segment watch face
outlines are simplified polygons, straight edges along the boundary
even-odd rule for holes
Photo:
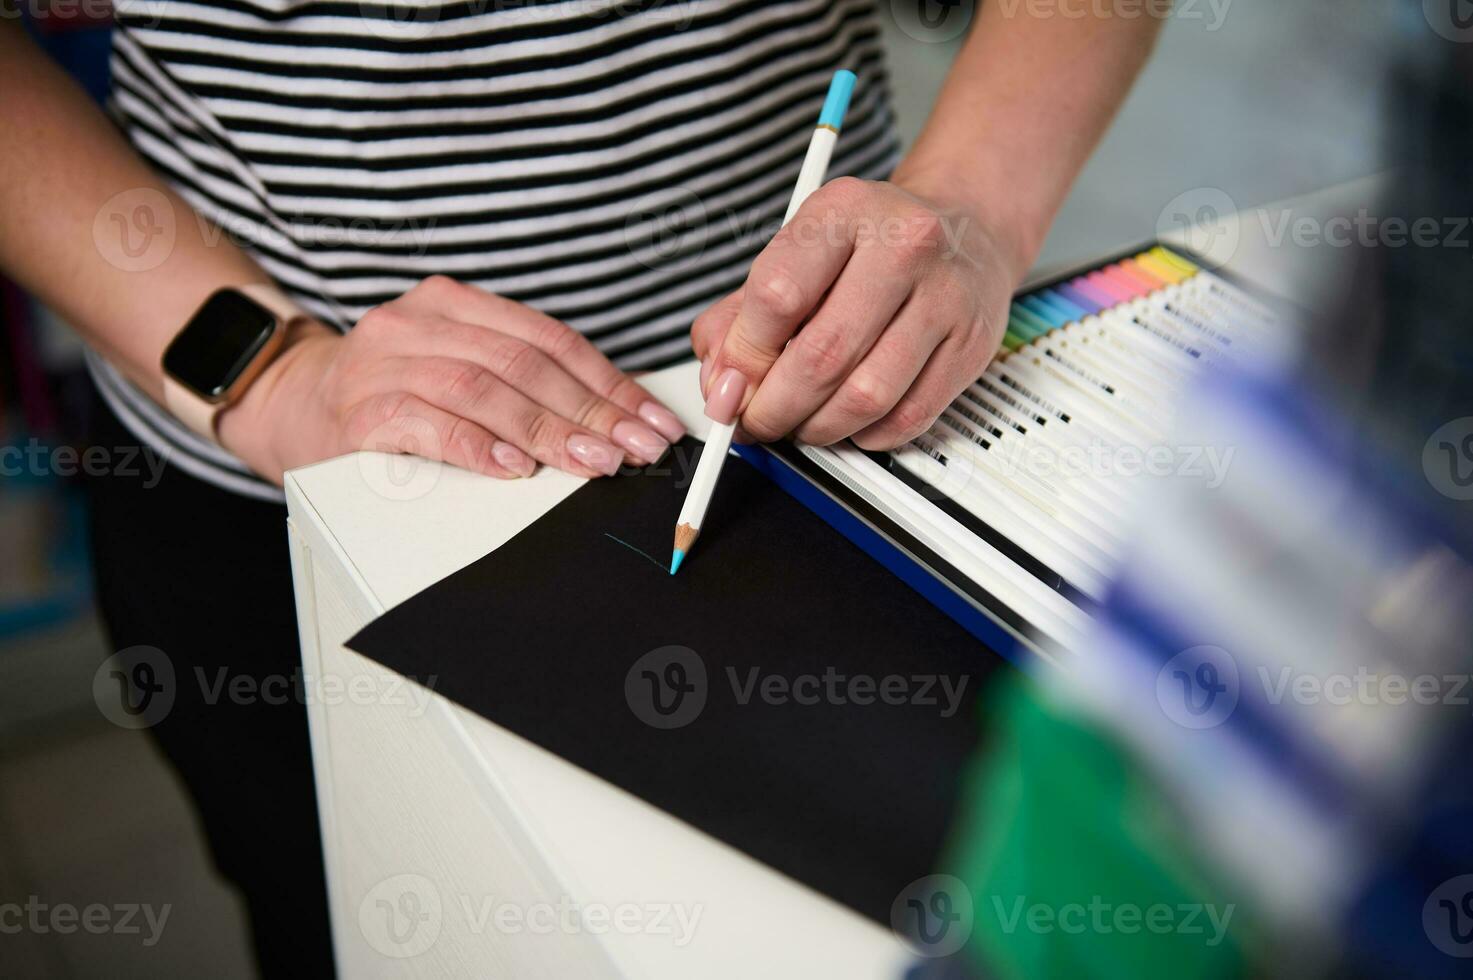
[[[241,293],[227,289],[215,293],[209,298],[167,348],[163,360],[163,368],[178,381],[207,399],[221,399],[241,376],[272,337],[276,324],[276,316]]]

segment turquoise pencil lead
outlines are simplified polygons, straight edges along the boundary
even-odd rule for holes
[[[674,549],[673,552],[670,573],[672,576],[676,574],[685,556],[685,552],[679,549]]]

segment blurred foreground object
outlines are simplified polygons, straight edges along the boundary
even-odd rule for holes
[[[972,774],[970,817],[958,828],[951,877],[915,908],[914,946],[934,958],[918,975],[1127,977],[1276,975],[1461,976],[1473,972],[1473,787],[1464,771],[1473,747],[1473,523],[1473,252],[1467,225],[1473,202],[1465,167],[1473,155],[1473,77],[1468,46],[1424,43],[1394,81],[1394,118],[1405,160],[1372,235],[1344,256],[1357,267],[1352,295],[1317,307],[1319,326],[1291,367],[1229,370],[1205,379],[1177,429],[1176,443],[1234,453],[1227,477],[1216,489],[1172,479],[1157,487],[1151,517],[1109,595],[1094,638],[1071,668],[1003,692],[993,713],[998,749]],[[1438,233],[1418,241],[1391,232],[1417,223]]]

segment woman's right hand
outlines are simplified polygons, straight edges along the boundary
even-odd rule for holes
[[[368,312],[346,336],[315,322],[295,329],[285,350],[219,420],[219,441],[263,477],[279,484],[285,470],[358,450],[414,453],[502,479],[529,476],[540,462],[586,478],[614,474],[625,461],[638,465],[655,461],[685,431],[676,417],[569,326],[523,305],[438,275],[425,280],[400,298]]]

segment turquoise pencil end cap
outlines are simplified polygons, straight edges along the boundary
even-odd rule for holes
[[[857,79],[855,74],[848,70],[839,70],[833,78],[817,125],[841,129]]]
[[[675,575],[679,568],[685,556],[685,552],[674,548],[673,553],[670,574]]]

